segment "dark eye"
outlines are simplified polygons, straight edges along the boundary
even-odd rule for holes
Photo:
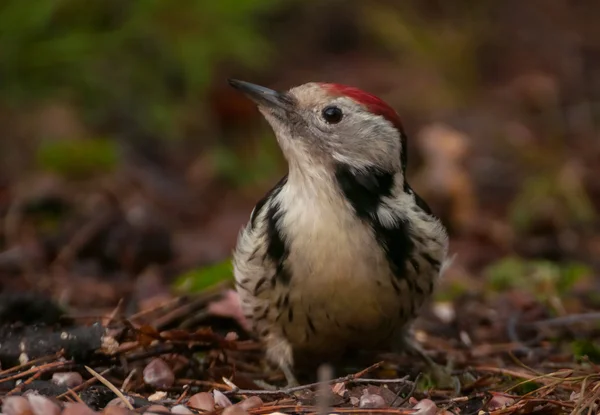
[[[335,124],[340,122],[343,116],[342,110],[338,107],[334,106],[329,106],[322,110],[322,115],[326,122],[331,124]]]

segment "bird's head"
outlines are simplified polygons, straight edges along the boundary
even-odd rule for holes
[[[406,140],[398,114],[380,98],[354,87],[330,83],[309,83],[298,86],[284,92],[280,92],[253,84],[237,80],[228,80],[232,86],[241,91],[258,104],[259,109],[273,128],[283,152],[291,167],[295,166],[302,170],[315,166],[327,167],[342,164],[359,171],[375,169],[395,174],[403,174],[406,164]]]

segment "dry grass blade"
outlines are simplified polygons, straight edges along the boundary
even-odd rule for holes
[[[124,403],[129,410],[135,410],[131,404],[121,391],[101,375],[89,367],[85,366],[86,370],[93,376],[106,386],[118,396]]]

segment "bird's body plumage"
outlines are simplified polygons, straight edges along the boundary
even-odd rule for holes
[[[378,149],[368,149],[372,154],[354,156],[351,152],[334,149],[328,150],[328,157],[297,149],[307,142],[285,142],[285,134],[293,136],[286,125],[271,122],[289,162],[290,171],[256,206],[247,225],[241,232],[234,255],[234,270],[243,310],[255,333],[265,342],[269,359],[283,368],[292,367],[296,356],[309,355],[325,360],[339,356],[350,349],[367,350],[396,350],[402,342],[405,330],[433,289],[446,255],[448,241],[444,228],[406,182],[400,153],[379,165],[371,161],[379,158]],[[360,125],[358,131],[395,132],[399,148],[403,133],[386,124]],[[292,97],[301,104],[306,95],[299,92]],[[307,91],[317,96],[316,101],[327,100],[313,89]],[[321,158],[317,163],[306,160]]]

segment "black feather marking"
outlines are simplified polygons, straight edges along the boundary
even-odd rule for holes
[[[284,313],[283,309],[281,309],[278,314],[275,320],[277,323],[280,320]]]
[[[415,200],[417,207],[429,215],[433,215],[433,213],[428,204],[414,191],[406,180],[405,179],[404,186],[404,191],[407,193],[412,194]]]
[[[336,179],[343,193],[350,203],[359,217],[365,219],[370,217],[377,209],[381,201],[382,197],[390,196],[394,181],[394,177],[392,173],[373,168],[368,168],[362,171],[358,171],[345,164],[337,164],[335,173]]]
[[[414,293],[415,291],[415,283],[413,279],[409,278],[405,279],[408,289],[410,293]]]
[[[424,251],[421,255],[427,262],[435,268],[440,268],[441,264],[440,261],[437,260],[432,257],[431,256],[429,253],[425,252]]]
[[[415,292],[420,295],[424,295],[424,290],[417,282],[414,287]]]
[[[310,317],[310,316],[307,315],[307,323],[309,328],[313,334],[316,334],[316,330],[312,320]]]
[[[418,261],[411,257],[410,259],[409,257],[409,261],[416,273],[419,274],[420,270],[420,266],[418,262]]]
[[[404,131],[403,132],[401,128],[400,132],[401,150],[400,159],[401,157],[401,165],[403,173],[403,174],[406,178],[406,168],[408,163],[408,159],[407,136]]]
[[[262,310],[261,314],[255,317],[255,320],[263,320],[267,317],[269,309],[270,308],[266,307]]]
[[[289,272],[285,267],[285,261],[289,253],[289,249],[279,228],[278,223],[283,213],[277,203],[272,203],[267,213],[267,236],[268,242],[266,254],[275,264],[276,268],[275,277],[273,281],[279,281],[287,286],[292,278]]]
[[[294,316],[293,307],[289,307],[288,312],[288,320],[291,324],[293,322]]]
[[[390,265],[392,271],[395,277],[400,279],[406,277],[406,269],[407,261],[410,257],[413,251],[414,245],[410,237],[408,228],[408,224],[405,220],[400,220],[391,228],[386,227],[377,221],[373,223],[373,227],[377,239],[384,247],[387,259]]]
[[[257,254],[259,249],[261,246],[259,245],[255,247],[255,248],[251,253],[248,258],[248,262],[252,262],[255,258]]]
[[[359,171],[343,164],[337,164],[336,169],[336,178],[342,192],[356,212],[358,216],[371,226],[378,241],[384,248],[388,262],[393,273],[396,278],[404,278],[406,274],[406,264],[412,253],[414,246],[409,234],[409,226],[406,220],[398,220],[392,224],[382,224],[377,215],[377,210],[382,202],[382,198],[390,196],[394,183],[394,174],[374,168]]]
[[[246,286],[242,283],[239,281],[235,281],[235,283],[236,287],[242,289],[247,292],[251,292],[250,291],[247,286]]]
[[[270,190],[266,193],[264,197],[258,201],[253,210],[250,220],[251,228],[255,228],[257,219],[262,209],[269,200],[278,193],[281,189],[287,182],[288,176],[286,175],[281,178],[279,182]]]
[[[253,291],[253,293],[256,297],[259,293],[259,290],[263,284],[267,281],[266,277],[261,277],[256,284]]]
[[[429,293],[433,292],[434,284],[434,283],[433,279],[429,279],[428,281],[428,285],[427,289]]]
[[[413,241],[415,241],[421,245],[424,245],[424,240],[420,235],[416,234],[415,233],[412,237]]]
[[[392,279],[391,282],[394,289],[397,295],[400,295],[400,288],[396,279]]]

